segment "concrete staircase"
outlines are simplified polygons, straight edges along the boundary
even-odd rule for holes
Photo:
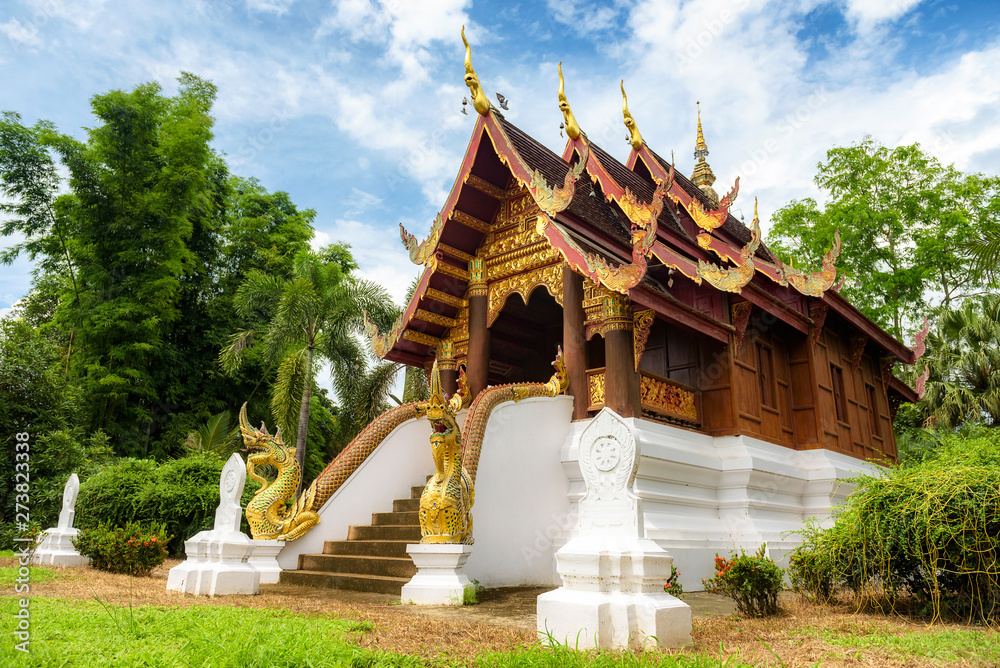
[[[282,571],[279,583],[400,595],[403,586],[416,574],[416,568],[406,551],[407,544],[419,543],[421,536],[418,515],[420,496],[424,487],[411,487],[411,498],[394,500],[392,513],[373,513],[371,526],[350,526],[347,540],[325,542],[322,554],[299,554],[298,571]]]

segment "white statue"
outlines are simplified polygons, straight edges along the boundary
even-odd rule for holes
[[[34,552],[32,559],[32,563],[60,566],[84,566],[89,564],[90,559],[80,554],[73,545],[72,541],[79,532],[73,527],[75,512],[75,507],[80,485],[77,473],[72,473],[64,487],[63,502],[58,518],[57,527],[47,530]]]

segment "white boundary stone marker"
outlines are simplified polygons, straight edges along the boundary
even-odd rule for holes
[[[555,555],[557,570],[563,584],[559,589],[539,596],[537,604],[537,629],[543,641],[556,642],[582,648],[638,648],[650,646],[675,647],[691,643],[692,617],[690,607],[662,590],[671,573],[672,557],[645,536],[641,500],[632,492],[639,461],[638,445],[630,425],[612,410],[604,407],[581,434],[579,462],[587,490],[581,502],[577,527],[569,541]]]
[[[69,478],[64,488],[63,501],[58,520],[57,527],[48,529],[32,556],[32,562],[38,564],[61,566],[84,566],[90,563],[90,559],[80,554],[72,544],[72,540],[78,533],[78,529],[73,528],[75,513],[75,505],[79,490],[80,483],[77,474],[73,473]]]
[[[242,514],[240,502],[246,479],[246,466],[239,453],[234,453],[227,462],[220,477],[220,504],[217,510],[213,530],[200,532],[185,542],[186,561],[171,569],[168,576],[167,589],[199,595],[259,594],[260,572],[247,562],[254,549],[254,541],[239,531]]]

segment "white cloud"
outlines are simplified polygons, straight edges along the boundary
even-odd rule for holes
[[[421,269],[410,261],[406,251],[399,240],[398,230],[390,226],[379,226],[351,219],[336,219],[332,225],[324,227],[322,231],[317,231],[317,237],[347,241],[351,244],[351,251],[359,266],[358,275],[381,285],[386,289],[395,303],[402,304],[410,283],[419,274]]]
[[[0,308],[0,320],[6,319],[13,311],[13,307],[8,307],[4,308]]]
[[[38,27],[30,22],[23,26],[18,19],[13,18],[5,23],[0,24],[0,32],[7,36],[8,40],[14,43],[32,47],[39,47],[43,44]]]
[[[246,0],[247,8],[252,12],[271,12],[280,16],[287,12],[296,0]]]
[[[347,217],[359,215],[373,209],[379,209],[384,208],[383,199],[370,193],[361,190],[356,187],[352,187],[352,195],[341,203],[346,207],[342,215]]]
[[[879,23],[888,22],[898,19],[920,4],[921,0],[846,0],[846,14],[849,20],[855,21],[860,31],[866,32]]]

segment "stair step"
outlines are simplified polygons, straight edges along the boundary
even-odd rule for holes
[[[395,511],[387,513],[373,513],[372,517],[373,519],[372,524],[376,526],[391,525],[408,525],[419,526],[418,511],[400,512]]]
[[[300,570],[290,571],[285,570],[280,574],[280,584],[341,589],[372,592],[399,596],[403,587],[410,579],[406,577],[394,577]]]
[[[354,555],[304,554],[299,557],[299,570],[307,571],[362,575],[371,575],[404,578],[410,578],[416,574],[416,568],[412,560],[409,556],[403,558]]]
[[[419,541],[409,540],[346,540],[342,541],[325,541],[323,553],[329,555],[344,555],[367,556],[409,558],[405,546]]]
[[[366,541],[377,540],[397,540],[417,542],[421,539],[420,525],[380,525],[378,526],[350,526],[348,534],[348,540],[362,540]]]
[[[410,499],[401,499],[393,501],[393,512],[414,512],[419,510],[420,498],[412,498]]]
[[[411,498],[419,500],[422,493],[424,489],[424,486],[420,486],[418,487],[411,487]]]

